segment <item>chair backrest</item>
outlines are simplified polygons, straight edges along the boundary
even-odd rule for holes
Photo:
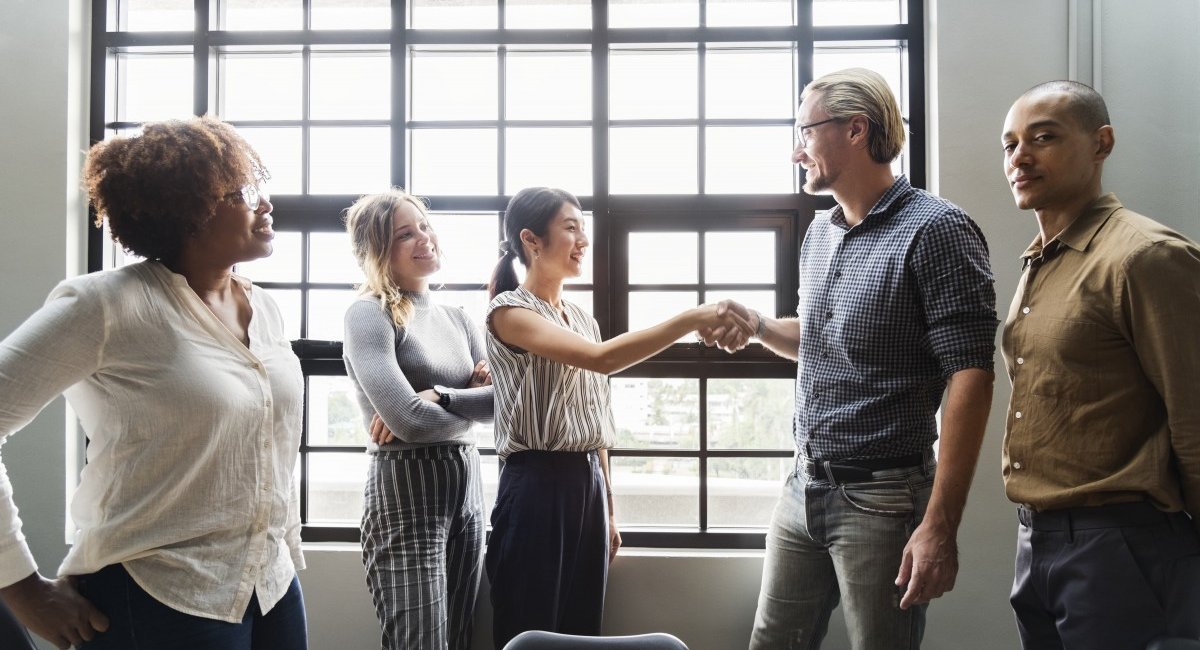
[[[593,637],[570,635],[541,631],[526,631],[514,638],[505,646],[504,650],[689,650],[683,642],[670,634],[656,633],[627,636]]]
[[[7,650],[38,650],[27,630],[17,619],[8,607],[0,599],[0,648]]]

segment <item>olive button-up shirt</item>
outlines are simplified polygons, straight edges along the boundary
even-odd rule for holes
[[[1196,243],[1148,218],[1126,209],[1112,193],[1100,197],[1061,233],[1045,245],[1037,238],[1022,256],[1024,270],[1003,329],[1002,349],[1013,388],[1003,449],[1003,474],[1008,498],[1039,510],[1149,500],[1161,509],[1200,515],[1200,249]]]

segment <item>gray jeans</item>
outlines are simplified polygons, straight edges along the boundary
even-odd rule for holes
[[[811,478],[799,469],[787,479],[767,537],[762,585],[750,645],[751,650],[816,650],[825,636],[831,612],[841,601],[853,650],[913,650],[918,648],[924,632],[926,605],[917,605],[905,610],[898,608],[901,592],[894,584],[907,541],[924,515],[932,490],[935,470],[930,466],[875,471],[873,480],[838,484]]]

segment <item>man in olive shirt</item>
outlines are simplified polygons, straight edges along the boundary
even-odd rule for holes
[[[1184,236],[1123,207],[1114,194],[1101,194],[1102,166],[1114,147],[1114,134],[1102,96],[1086,85],[1058,80],[1032,88],[1018,99],[1007,114],[1002,137],[1005,173],[1019,209],[1034,210],[1040,232],[1021,258],[1024,270],[1004,326],[1002,346],[1013,389],[1004,441],[1003,472],[1007,496],[1019,505],[1019,541],[1011,600],[1024,648],[1144,648],[1157,637],[1200,638],[1200,544],[1196,518],[1200,510],[1200,247]]]

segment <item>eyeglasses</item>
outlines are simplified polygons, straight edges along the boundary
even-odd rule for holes
[[[243,186],[238,191],[228,193],[225,197],[228,200],[233,201],[240,198],[250,210],[254,211],[258,209],[261,204],[264,200],[269,201],[269,194],[254,184],[248,184]]]
[[[807,140],[806,131],[810,130],[815,127],[842,119],[842,118],[833,117],[823,120],[806,124],[795,126],[795,134],[801,148],[807,149]]]

